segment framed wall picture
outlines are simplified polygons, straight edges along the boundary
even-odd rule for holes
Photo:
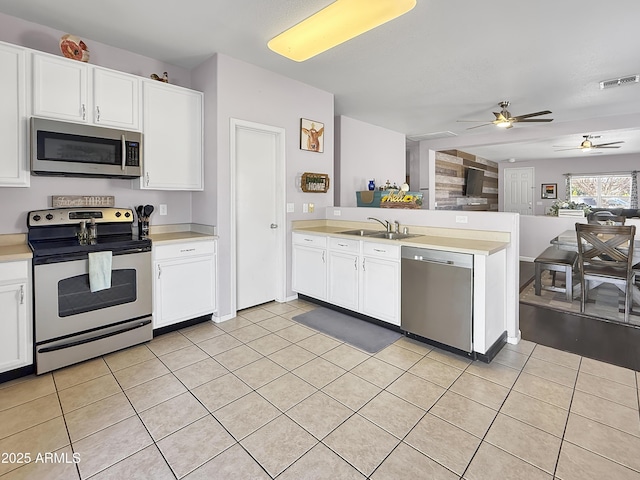
[[[551,184],[542,184],[541,189],[541,198],[544,199],[557,199],[557,185],[558,184],[555,183]]]
[[[301,118],[300,141],[300,148],[304,150],[322,153],[324,145],[324,124],[319,122]]]

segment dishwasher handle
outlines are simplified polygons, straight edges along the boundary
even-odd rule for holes
[[[417,261],[429,263],[435,263],[447,265],[454,265],[454,262],[451,260],[443,260],[431,258],[425,258],[421,256],[417,255],[415,255],[413,259],[407,259]]]

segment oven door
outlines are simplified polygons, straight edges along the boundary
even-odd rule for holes
[[[91,293],[89,285],[88,259],[68,261],[34,266],[34,311],[36,344],[88,332],[128,321],[150,316],[152,311],[151,274],[151,252],[115,255],[112,259],[112,288]]]

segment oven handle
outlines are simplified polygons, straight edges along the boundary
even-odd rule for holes
[[[93,337],[82,340],[67,343],[50,347],[45,347],[38,350],[38,353],[46,353],[64,349],[73,347],[87,343],[117,335],[140,328],[150,324],[153,321],[149,319],[140,322],[132,326],[129,326],[123,329]]]

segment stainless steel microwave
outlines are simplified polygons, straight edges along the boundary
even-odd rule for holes
[[[127,178],[135,178],[142,176],[142,134],[138,132],[120,130],[31,117],[31,175]]]

